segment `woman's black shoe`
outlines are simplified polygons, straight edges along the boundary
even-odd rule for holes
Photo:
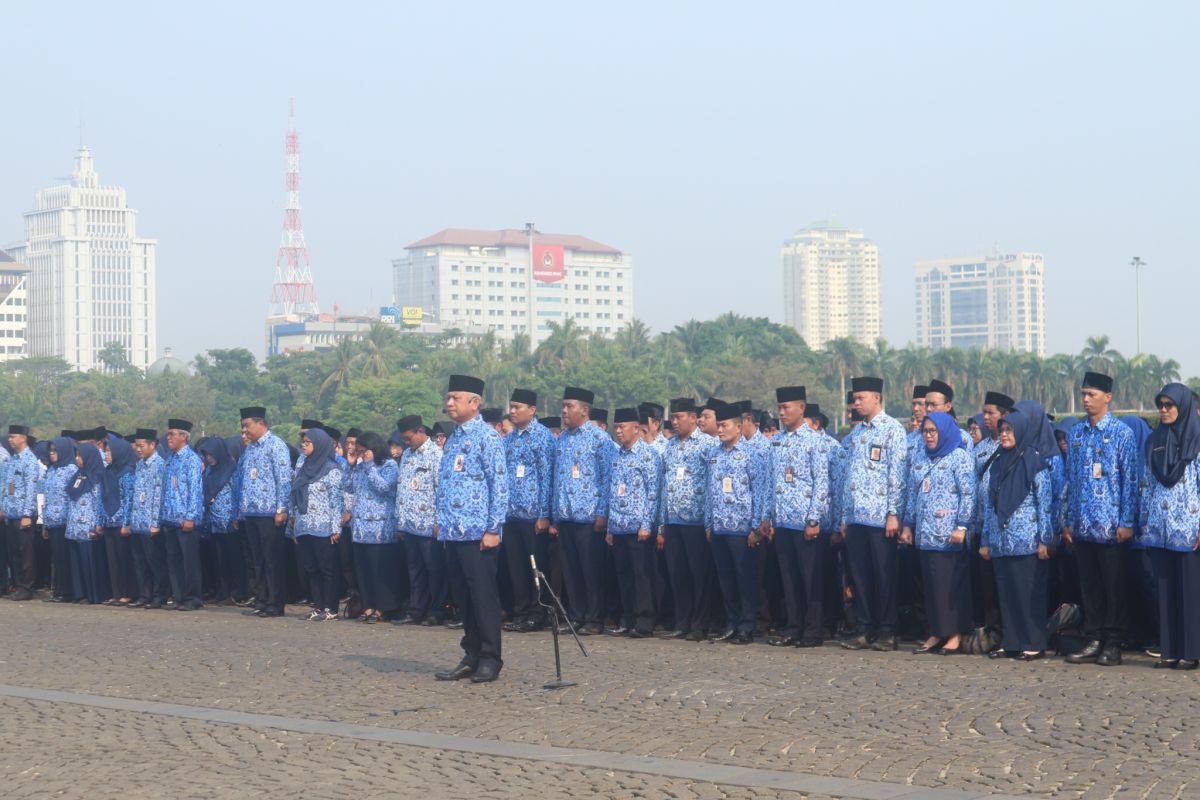
[[[1200,665],[1200,661],[1194,660],[1180,660],[1175,668],[1176,670],[1187,671],[1195,670]]]
[[[1013,658],[1015,655],[1001,648],[992,651],[988,653],[988,659]]]
[[[926,654],[938,652],[944,641],[940,639],[931,644],[923,644],[911,650],[912,654]]]
[[[1176,669],[1180,662],[1178,659],[1160,659],[1153,664],[1153,668],[1158,669]]]
[[[957,655],[962,653],[961,644],[959,647],[953,648],[949,648],[943,647],[939,652],[939,654],[944,656]]]
[[[1022,661],[1034,661],[1043,659],[1045,656],[1045,651],[1039,651],[1034,653],[1023,652],[1016,656],[1016,659]]]

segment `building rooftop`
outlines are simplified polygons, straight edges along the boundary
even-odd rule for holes
[[[411,244],[404,248],[410,250],[437,246],[494,247],[527,247],[529,242],[527,232],[517,229],[483,230],[448,228]],[[551,234],[535,232],[534,236],[536,245],[562,246],[565,250],[616,255],[621,255],[620,250],[582,236],[567,234]]]
[[[0,263],[15,263],[15,259],[14,259],[4,250],[0,249]]]

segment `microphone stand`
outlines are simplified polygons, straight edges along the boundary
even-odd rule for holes
[[[537,567],[535,557],[531,554],[530,559],[538,604],[549,611],[551,622],[551,627],[555,661],[556,679],[543,685],[544,689],[551,690],[575,686],[576,682],[563,680],[562,675],[559,636],[560,612],[584,658],[588,654],[558,596],[554,593],[546,576]],[[553,605],[545,602],[542,597],[543,588],[553,601]]]

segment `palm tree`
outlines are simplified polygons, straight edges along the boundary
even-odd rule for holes
[[[561,324],[552,321],[547,324],[551,334],[538,346],[534,356],[537,367],[544,368],[552,365],[562,368],[567,362],[583,358],[587,350],[585,332],[578,326],[573,318],[568,318]]]
[[[1086,369],[1102,372],[1111,372],[1117,361],[1121,356],[1119,352],[1109,347],[1110,337],[1106,336],[1088,337],[1080,355],[1084,362]]]
[[[704,323],[693,319],[680,326],[676,326],[671,334],[680,344],[686,354],[697,356],[701,355],[706,335]]]
[[[614,341],[623,351],[626,356],[638,360],[650,352],[650,329],[640,320],[635,318],[630,321],[614,335]]]
[[[399,335],[393,327],[376,321],[361,338],[361,348],[355,359],[355,364],[365,376],[383,378],[393,373],[398,354],[397,347]]]
[[[849,337],[842,337],[827,341],[824,350],[824,366],[826,374],[836,375],[839,381],[839,402],[843,403],[846,395],[846,378],[862,373],[865,356],[863,346],[855,340]]]
[[[916,384],[932,372],[931,352],[928,348],[917,346],[910,343],[903,348],[895,352],[895,365],[898,376],[904,381],[902,388],[906,397],[911,397],[912,390]]]
[[[318,391],[318,400],[324,399],[349,385],[359,351],[359,345],[350,336],[339,339],[333,348],[329,352],[330,366],[325,378],[322,382]]]

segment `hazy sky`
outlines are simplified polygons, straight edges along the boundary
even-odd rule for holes
[[[634,254],[637,314],[656,330],[730,310],[782,321],[780,245],[800,227],[827,216],[865,231],[881,247],[885,336],[897,346],[913,338],[913,269],[917,259],[1026,249],[1046,256],[1048,340],[1051,351],[1078,351],[1087,335],[1107,333],[1126,355],[1135,350],[1132,255],[1143,257],[1143,349],[1181,360],[1186,376],[1200,372],[1190,335],[1198,316],[1196,256],[1200,58],[1194,40],[1200,18],[1196,3],[651,3],[603,3],[113,3],[6,4],[1,12],[4,122],[0,127],[0,246],[19,239],[36,191],[70,173],[82,119],[102,182],[126,186],[142,234],[158,238],[159,342],[187,358],[208,347],[246,346],[260,354],[285,201],[283,144],[289,97],[295,96],[302,147],[303,216],[321,310],[367,311],[391,300],[391,261],[411,242],[446,227],[516,228],[533,219],[542,231],[583,234]]]

